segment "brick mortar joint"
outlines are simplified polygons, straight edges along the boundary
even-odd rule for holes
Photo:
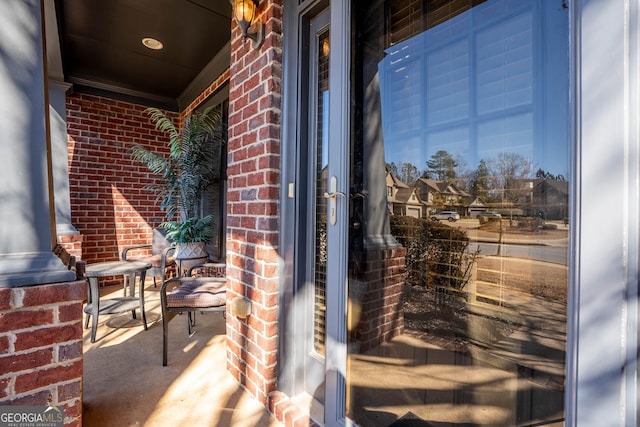
[[[310,414],[306,411],[294,403],[291,398],[280,391],[276,390],[269,393],[268,400],[268,408],[272,405],[275,412],[280,412],[282,416],[278,420],[284,423],[286,418],[290,418],[292,421],[292,425],[295,425],[295,420],[310,418]],[[272,398],[276,401],[271,402]]]
[[[75,364],[82,361],[82,356],[67,360],[63,362],[58,362],[54,361],[46,364],[33,367],[19,371],[13,371],[6,374],[0,377],[0,381],[4,378],[13,379],[26,375],[50,369],[59,367],[66,368]],[[64,380],[66,381],[52,383],[55,384],[73,383],[76,380]],[[77,378],[82,378],[82,372],[80,374]]]
[[[58,400],[58,393],[57,388],[65,385],[77,383],[79,379],[83,379],[81,374],[80,376],[74,379],[59,382],[55,382],[47,386],[33,389],[20,393],[15,393],[15,380],[17,377],[11,377],[12,382],[8,388],[10,392],[7,397],[6,401],[15,400],[26,397],[28,397],[41,392],[49,392],[52,398],[52,403],[55,405],[62,405],[66,402],[78,401],[82,401],[81,397],[75,397],[62,401]],[[4,401],[0,398],[0,404]]]
[[[9,335],[9,347],[10,353],[4,355],[0,355],[0,359],[7,356],[19,356],[28,354],[51,348],[55,359],[48,365],[59,365],[63,366],[75,361],[82,360],[83,356],[81,351],[80,356],[66,360],[63,362],[57,361],[60,348],[75,344],[76,343],[82,343],[82,338],[70,340],[58,343],[57,341],[54,345],[47,345],[36,347],[31,347],[26,349],[15,351],[15,343],[18,338],[14,335]]]
[[[0,333],[0,336],[6,335],[7,336],[15,336],[18,334],[26,333],[44,330],[44,329],[57,328],[68,326],[73,326],[77,323],[82,321],[82,316],[78,317],[78,319],[73,319],[65,322],[61,322],[56,319],[56,315],[55,313],[51,323],[48,323],[40,325],[36,325],[21,329],[12,329],[9,331]],[[38,312],[42,311],[42,308],[38,308],[31,310],[19,310],[22,312],[34,311]],[[34,306],[37,307],[44,307],[42,306]],[[81,338],[76,341],[81,341]],[[4,313],[0,311],[0,314]]]

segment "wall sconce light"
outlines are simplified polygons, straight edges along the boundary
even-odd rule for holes
[[[230,311],[232,315],[242,319],[246,319],[251,313],[252,309],[252,305],[251,301],[242,297],[236,297],[231,299],[230,304]]]
[[[262,45],[264,41],[264,37],[265,27],[264,23],[259,22],[253,23],[254,20],[259,0],[231,0],[233,7],[233,14],[236,21],[241,30],[244,42],[248,38],[252,40],[254,49],[259,49]]]

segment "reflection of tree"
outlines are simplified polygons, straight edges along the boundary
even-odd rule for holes
[[[455,160],[457,164],[454,171],[456,179],[454,181],[455,185],[459,188],[466,191],[470,187],[468,186],[472,172],[468,169],[468,165],[466,160],[459,154],[455,156]]]
[[[432,158],[426,162],[428,172],[432,174],[434,178],[440,181],[453,181],[456,177],[456,169],[458,164],[451,154],[444,150],[440,150],[430,157]]]
[[[387,165],[388,168],[393,175],[398,178],[404,183],[410,186],[414,184],[420,176],[420,173],[416,166],[409,162],[401,162],[397,165],[393,162]]]
[[[420,175],[417,167],[407,161],[406,163],[401,163],[400,172],[400,179],[408,185],[413,185],[419,177]]]
[[[441,193],[436,193],[435,195],[434,193],[432,204],[437,207],[444,209],[447,207],[448,202],[445,196]]]
[[[522,180],[530,177],[532,165],[531,161],[517,153],[508,153],[504,152],[499,154],[497,159],[489,161],[490,179],[492,192],[502,202],[512,203],[522,201],[526,202],[531,190],[528,188],[522,188]]]
[[[471,180],[469,185],[471,194],[475,197],[479,197],[485,199],[486,201],[490,201],[488,198],[490,187],[489,172],[489,168],[484,160],[480,160],[479,164],[477,168],[472,175]]]
[[[543,180],[547,180],[562,181],[562,182],[566,181],[565,177],[561,174],[555,175],[549,172],[547,172],[542,169],[538,169],[536,173],[536,178]]]

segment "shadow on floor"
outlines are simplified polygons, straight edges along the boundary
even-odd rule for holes
[[[158,289],[148,280],[145,295],[145,305],[149,329],[145,331],[140,320],[133,320],[129,314],[101,316],[95,344],[90,342],[90,327],[84,331],[83,414],[83,426],[165,426],[272,427],[281,425],[266,412],[261,404],[252,398],[240,387],[226,370],[225,324],[221,313],[198,313],[195,331],[190,337],[187,331],[186,316],[178,316],[170,322],[168,366],[162,367],[162,329]],[[102,291],[104,296],[120,296],[122,288],[110,287]]]

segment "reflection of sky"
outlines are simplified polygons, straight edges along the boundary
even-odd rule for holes
[[[410,162],[420,170],[426,169],[426,161],[439,150],[444,150],[467,163],[467,168],[474,171],[480,160],[496,159],[501,152],[517,153],[531,161],[534,173],[539,167],[554,174],[568,175],[568,14],[554,1],[490,0],[431,29],[388,49],[379,66],[386,162],[402,163]]]

